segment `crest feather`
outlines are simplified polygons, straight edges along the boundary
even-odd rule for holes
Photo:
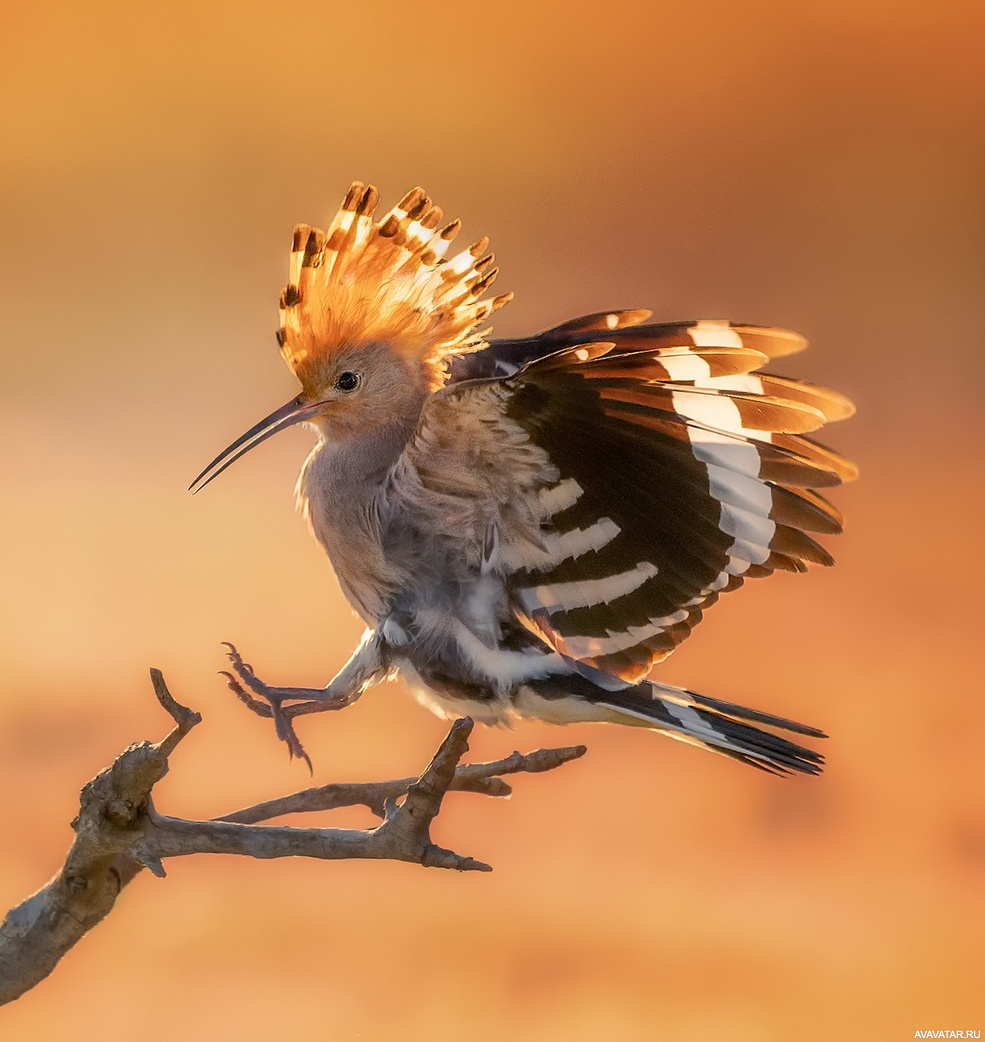
[[[497,275],[485,236],[447,262],[443,259],[462,224],[457,219],[438,229],[444,215],[419,186],[413,189],[376,223],[372,220],[380,197],[376,189],[355,181],[326,231],[301,224],[295,228],[287,288],[281,293],[279,342],[286,362],[299,379],[340,350],[386,341],[400,352],[417,356],[436,365],[448,354],[459,354],[482,349],[487,330],[477,331],[477,326],[495,310],[512,299],[512,293],[482,300]]]

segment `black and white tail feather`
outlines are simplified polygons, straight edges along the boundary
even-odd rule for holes
[[[577,698],[606,712],[605,718],[613,722],[642,725],[694,746],[725,755],[766,772],[781,775],[793,773],[819,774],[825,760],[821,754],[771,731],[752,725],[758,724],[813,738],[826,738],[824,731],[783,718],[705,696],[689,690],[654,681],[643,681],[635,685],[622,685],[609,691],[580,672],[561,678],[533,682],[529,686],[538,696],[565,701]]]

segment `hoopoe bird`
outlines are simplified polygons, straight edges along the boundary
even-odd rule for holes
[[[468,715],[494,725],[529,716],[550,722],[605,721],[642,726],[774,773],[819,773],[823,756],[776,732],[822,738],[823,731],[649,678],[652,667],[672,653],[720,596],[777,569],[800,572],[833,559],[808,533],[839,533],[839,512],[816,490],[857,476],[849,460],[804,435],[854,412],[850,400],[834,391],[758,371],[766,362],[804,349],[805,338],[786,330],[707,320],[648,324],[649,310],[589,314],[527,338],[493,340],[481,324],[513,295],[485,296],[497,275],[486,237],[446,261],[461,222],[440,226],[443,212],[417,187],[376,222],[377,189],[355,182],[326,232],[302,224],[295,229],[288,285],[281,295],[278,343],[302,390],[218,455],[190,486],[198,491],[251,448],[291,425],[306,422],[319,436],[297,483],[300,509],[330,559],[345,596],[369,628],[351,658],[325,688],[270,687],[229,646],[229,684],[253,709],[273,718],[292,755],[306,756],[292,725],[294,716],[350,705],[368,686],[398,672],[423,703],[446,718]]]

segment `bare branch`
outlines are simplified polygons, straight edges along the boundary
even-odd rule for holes
[[[402,860],[410,852],[412,860],[418,860],[425,866],[451,868],[462,870],[492,871],[491,866],[456,854],[451,851],[435,846],[430,839],[430,825],[439,812],[443,797],[454,777],[456,768],[461,758],[468,749],[467,741],[474,725],[470,717],[456,720],[426,771],[410,787],[405,801],[399,806],[392,800],[386,803],[384,821],[375,831],[391,857]]]
[[[65,952],[110,912],[125,880],[134,876],[142,864],[158,871],[159,861],[152,852],[141,850],[138,821],[146,814],[153,786],[168,772],[168,754],[198,721],[197,715],[173,700],[158,670],[151,673],[158,699],[176,722],[176,729],[157,745],[146,742],[128,747],[111,766],[92,779],[81,791],[79,816],[71,823],[77,835],[61,870],[49,883],[9,913],[0,928],[0,1004],[13,1000],[48,975]]]
[[[168,757],[180,741],[194,726],[201,722],[201,715],[179,704],[171,695],[167,687],[162,673],[159,669],[151,668],[150,674],[156,697],[163,708],[169,713],[176,723],[176,729],[160,743],[161,751]]]
[[[384,817],[384,804],[405,794],[416,779],[409,777],[381,782],[355,783],[336,783],[315,787],[219,816],[215,820],[251,824],[294,813],[326,811],[349,806],[365,806],[380,818]],[[459,765],[447,790],[478,793],[494,797],[506,797],[512,793],[512,787],[500,776],[517,773],[538,773],[551,770],[586,753],[585,745],[552,749],[543,749],[524,754],[517,751],[500,760],[479,764]]]
[[[512,791],[499,775],[550,770],[585,753],[584,746],[513,755],[494,763],[460,766],[473,725],[468,718],[456,721],[421,778],[374,783],[324,786],[248,808],[211,821],[193,821],[158,814],[150,797],[154,786],[169,771],[169,756],[202,717],[173,699],[159,670],[151,670],[151,679],[159,702],[175,722],[175,728],[161,742],[133,744],[82,789],[79,815],[72,824],[76,836],[62,869],[49,883],[9,913],[0,928],[0,1005],[12,1000],[44,979],[68,950],[111,911],[122,888],[144,868],[163,878],[165,858],[195,853],[237,854],[262,859],[297,855],[328,860],[348,858],[389,859],[464,871],[490,871],[490,866],[433,844],[429,829],[449,788],[503,797]],[[267,818],[303,810],[320,810],[363,803],[384,819],[375,829],[299,828],[254,824]]]

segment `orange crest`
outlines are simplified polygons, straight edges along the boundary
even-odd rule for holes
[[[489,242],[484,237],[446,263],[442,258],[461,227],[458,219],[438,230],[442,214],[420,187],[412,190],[377,224],[372,220],[380,196],[374,187],[354,182],[327,232],[301,224],[295,228],[289,284],[281,295],[279,340],[285,361],[299,379],[314,373],[322,362],[341,350],[388,342],[396,350],[438,365],[445,355],[480,349],[489,330],[476,331],[477,324],[513,297],[508,293],[486,301],[480,299],[498,274],[491,254],[483,257]]]

